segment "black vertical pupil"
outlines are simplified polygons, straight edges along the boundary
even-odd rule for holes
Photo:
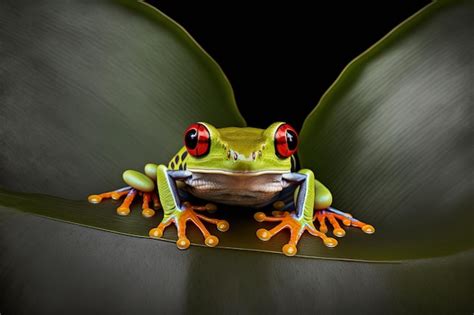
[[[286,133],[287,144],[289,149],[291,150],[295,150],[297,146],[297,136],[295,132],[291,130],[287,130]]]
[[[185,136],[185,143],[188,148],[192,149],[196,148],[198,141],[198,133],[196,129],[192,129],[187,132]]]

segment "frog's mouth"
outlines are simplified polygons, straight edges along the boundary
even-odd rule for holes
[[[290,172],[287,171],[278,170],[274,170],[268,169],[270,170],[252,171],[233,171],[214,169],[201,169],[197,168],[191,169],[189,167],[188,171],[192,172],[194,174],[220,174],[228,176],[257,176],[271,174],[282,175]]]
[[[260,206],[268,203],[285,188],[291,184],[283,178],[283,174],[288,172],[265,171],[257,172],[232,172],[224,171],[208,172],[192,171],[192,176],[188,178],[184,181],[186,185],[184,189],[199,198],[205,199],[220,203],[247,206]]]

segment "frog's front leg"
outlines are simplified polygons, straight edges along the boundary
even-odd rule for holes
[[[283,222],[270,231],[263,229],[257,230],[257,236],[263,240],[268,240],[274,235],[283,229],[289,227],[291,231],[290,243],[283,246],[283,252],[287,255],[291,256],[296,254],[296,245],[304,230],[308,230],[312,234],[322,238],[326,246],[333,247],[337,245],[337,241],[332,238],[328,238],[325,234],[329,231],[325,221],[329,221],[333,228],[333,234],[338,237],[342,237],[346,234],[339,224],[338,219],[346,226],[352,226],[360,228],[367,234],[371,234],[375,232],[375,228],[371,225],[365,223],[352,217],[352,215],[341,211],[331,207],[332,201],[332,196],[329,190],[321,183],[315,179],[311,171],[303,170],[300,173],[307,174],[306,179],[301,179],[299,175],[291,174],[285,178],[290,181],[300,182],[301,186],[297,190],[297,210],[296,214],[282,211],[295,206],[293,201],[286,204],[282,201],[278,201],[274,203],[274,207],[279,211],[273,211],[274,217],[268,217],[263,213],[259,212],[255,214],[255,219],[260,222],[264,221]],[[319,223],[319,231],[315,229],[314,224],[308,224],[309,220]],[[314,191],[314,198],[307,191]],[[302,223],[295,223],[295,221],[300,221]],[[305,187],[305,182],[309,183]],[[314,204],[311,206],[312,199]],[[311,212],[314,208],[314,214]],[[295,219],[301,217],[300,220]],[[310,184],[313,181],[314,185]]]
[[[282,250],[286,256],[294,256],[297,252],[297,244],[304,231],[308,231],[311,235],[316,236],[321,238],[326,246],[333,247],[337,245],[337,241],[333,238],[328,237],[323,233],[317,230],[313,224],[313,217],[315,197],[315,181],[313,172],[307,168],[295,173],[284,175],[284,179],[299,185],[296,201],[296,212],[289,213],[285,211],[283,214],[270,217],[261,212],[257,212],[254,217],[259,222],[267,221],[272,222],[281,222],[271,230],[261,229],[257,230],[257,235],[261,240],[266,241],[284,229],[289,229],[291,234],[289,242],[283,246]]]
[[[164,216],[161,223],[157,227],[150,230],[149,235],[153,238],[158,238],[162,237],[164,230],[174,222],[177,229],[178,236],[177,245],[178,249],[185,249],[189,247],[190,242],[186,235],[186,224],[189,220],[196,225],[204,236],[206,245],[212,247],[216,246],[219,241],[217,237],[211,234],[204,225],[201,220],[215,224],[219,230],[223,232],[228,230],[229,226],[228,221],[210,218],[195,212],[201,210],[213,210],[211,206],[200,207],[191,205],[189,202],[180,202],[175,180],[183,180],[193,175],[188,171],[173,171],[169,170],[163,165],[159,165],[156,172],[158,191],[162,207],[164,211]]]

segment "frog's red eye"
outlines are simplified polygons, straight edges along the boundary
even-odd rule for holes
[[[275,144],[276,154],[281,158],[287,158],[296,153],[297,150],[298,138],[297,132],[295,130],[291,125],[287,124],[282,124],[277,130],[275,134]]]
[[[205,155],[209,152],[210,146],[210,135],[209,131],[206,126],[200,123],[194,123],[187,128],[185,132],[184,142],[187,150],[189,154],[195,157],[200,157]]]

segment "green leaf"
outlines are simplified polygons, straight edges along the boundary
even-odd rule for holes
[[[327,92],[305,122],[301,132],[300,158],[303,166],[314,170],[317,177],[333,191],[334,207],[347,210],[360,219],[374,225],[378,231],[368,241],[364,238],[355,238],[349,233],[332,256],[395,260],[438,256],[452,254],[474,248],[472,222],[474,222],[472,180],[472,138],[471,117],[473,93],[472,86],[474,19],[474,6],[472,1],[440,1],[431,5],[404,23],[351,63]]]
[[[278,314],[469,314],[474,306],[472,272],[474,250],[451,256],[409,261],[396,264],[367,263],[290,258],[284,256],[191,246],[186,252],[177,250],[175,244],[134,238],[60,223],[0,207],[0,309],[7,314],[82,314],[86,313],[143,314],[225,314],[229,313]]]
[[[219,67],[180,26],[149,5],[135,1],[103,1],[75,1],[59,2],[49,5],[36,2],[25,5],[20,2],[0,4],[2,51],[0,63],[1,92],[0,131],[1,140],[0,163],[0,185],[8,190],[39,193],[81,200],[91,193],[124,186],[121,175],[126,168],[142,170],[147,162],[167,163],[182,145],[183,131],[194,121],[207,121],[220,127],[233,125],[244,126],[244,121],[237,109],[230,84]]]
[[[4,149],[1,153],[0,205],[61,220],[134,236],[147,237],[148,230],[159,223],[161,215],[150,219],[141,218],[138,203],[127,218],[115,215],[117,203],[87,204],[86,195],[122,186],[121,173],[126,168],[141,169],[146,162],[166,162],[181,145],[182,130],[192,121],[208,121],[218,126],[243,126],[244,122],[236,108],[229,84],[218,67],[192,40],[184,31],[158,11],[142,3],[105,1],[91,3],[73,2],[53,10],[38,5],[16,10],[10,7],[4,34],[8,46],[2,67],[6,85],[1,118]],[[465,155],[457,154],[452,166],[446,157],[453,153],[452,144],[464,148],[462,135],[466,130],[461,117],[452,121],[451,110],[439,110],[457,94],[455,111],[461,116],[466,107],[466,69],[470,61],[466,55],[469,15],[460,4],[435,3],[405,23],[349,66],[325,96],[302,130],[301,160],[304,166],[314,169],[318,178],[330,187],[334,194],[336,207],[349,211],[359,218],[375,225],[378,232],[370,237],[352,228],[334,250],[324,247],[319,239],[303,236],[297,254],[302,257],[356,260],[389,261],[446,255],[472,248],[468,225],[473,216],[467,210],[468,200],[463,189]],[[282,234],[267,242],[260,242],[254,232],[265,225],[254,222],[250,209],[225,207],[216,215],[231,222],[231,231],[219,235],[219,247],[279,253],[288,236]],[[445,125],[438,139],[446,145],[424,145],[427,134],[432,135],[440,119]],[[192,244],[202,245],[202,238],[195,228],[190,228]],[[176,241],[175,230],[165,232],[164,240]],[[453,182],[455,177],[458,185],[444,185],[444,174]],[[25,28],[23,19],[32,21],[34,28]],[[456,168],[439,172],[440,165]],[[453,197],[441,197],[442,191]],[[433,183],[442,179],[443,185]]]

